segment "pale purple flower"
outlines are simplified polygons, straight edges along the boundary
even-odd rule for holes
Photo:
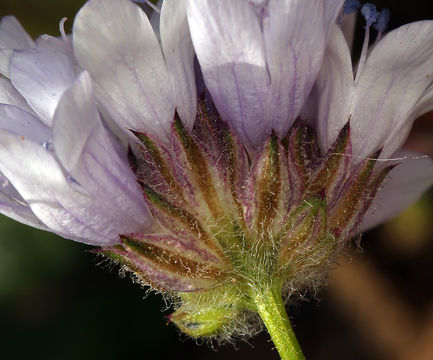
[[[404,25],[390,32],[367,51],[366,43],[360,61],[354,73],[349,47],[339,25],[333,26],[322,66],[308,105],[316,121],[321,151],[328,150],[341,129],[350,117],[353,162],[358,162],[376,150],[382,148],[380,158],[385,165],[387,159],[395,159],[399,164],[390,174],[373,202],[370,213],[364,219],[362,229],[366,230],[394,216],[411,204],[433,183],[433,164],[431,159],[426,156],[403,151],[401,148],[411,129],[414,120],[421,115],[433,109],[433,21],[425,20]]]
[[[105,128],[98,113],[93,95],[92,84],[89,74],[85,71],[76,76],[71,50],[64,41],[43,35],[33,43],[14,17],[5,17],[1,24],[0,40],[2,54],[11,55],[2,60],[10,64],[0,80],[0,96],[1,100],[0,115],[1,130],[0,165],[3,180],[0,205],[2,213],[26,224],[53,232],[62,236],[90,244],[107,245],[118,242],[118,234],[129,230],[141,231],[148,228],[151,224],[146,205],[124,154],[120,153],[114,139]],[[9,48],[14,46],[19,49],[14,51]]]
[[[381,19],[372,6],[362,9],[367,18],[366,42],[355,74],[348,44],[341,28],[343,0],[164,0],[159,19],[149,20],[140,7],[128,0],[89,0],[74,19],[72,36],[57,38],[42,36],[33,42],[13,16],[4,18],[0,26],[0,173],[3,182],[0,194],[0,212],[18,221],[82,242],[103,247],[101,252],[132,269],[143,282],[168,292],[222,289],[224,296],[245,280],[250,288],[267,280],[261,265],[272,262],[270,278],[281,276],[280,290],[290,279],[290,287],[311,280],[310,268],[322,270],[350,236],[388,219],[417,199],[433,182],[433,160],[422,155],[400,152],[415,118],[433,108],[433,20],[414,23],[397,28],[368,48],[369,28],[378,18],[381,37],[387,13]],[[244,303],[223,304],[223,318],[232,320],[245,310]],[[180,319],[201,307],[183,293]],[[242,250],[257,247],[265,254],[254,266],[259,252],[242,254]],[[239,266],[232,258],[244,261],[248,254],[253,260]],[[198,99],[206,87],[207,107]],[[314,130],[320,145],[315,149]]]

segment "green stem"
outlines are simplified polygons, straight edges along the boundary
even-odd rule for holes
[[[260,290],[254,289],[251,294],[251,297],[255,305],[255,309],[262,319],[277,349],[282,360],[304,360],[305,358],[301,350],[292,327],[288,318],[282,298],[281,291],[277,291],[270,288]]]

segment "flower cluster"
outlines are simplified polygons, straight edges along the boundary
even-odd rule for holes
[[[277,298],[316,284],[322,277],[331,261],[351,237],[387,219],[405,208],[433,183],[433,161],[427,157],[400,151],[415,118],[433,108],[433,21],[422,21],[406,25],[384,35],[387,11],[378,12],[370,3],[361,8],[366,20],[366,38],[355,73],[349,46],[351,34],[344,25],[357,2],[343,4],[343,0],[218,0],[165,0],[149,19],[139,6],[127,0],[89,0],[76,16],[72,34],[56,38],[44,35],[33,41],[14,17],[4,17],[0,25],[0,175],[3,182],[0,194],[0,212],[18,221],[76,241],[99,246],[98,252],[118,262],[142,283],[175,297],[179,307],[170,319],[191,336],[209,336],[240,330],[251,312],[259,312],[268,326],[261,300],[269,290]],[[378,32],[376,42],[369,48],[370,29],[374,25]]]

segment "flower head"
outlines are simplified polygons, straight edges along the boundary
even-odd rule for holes
[[[17,220],[80,242],[101,246],[98,252],[122,265],[144,284],[171,295],[178,307],[171,318],[184,332],[196,337],[247,331],[251,312],[259,311],[268,327],[264,294],[280,297],[318,284],[330,263],[351,237],[393,215],[418,197],[433,181],[433,164],[430,158],[412,159],[413,155],[396,155],[417,116],[433,108],[432,74],[433,64],[433,21],[408,24],[387,34],[369,50],[369,30],[376,23],[381,38],[389,15],[366,4],[361,8],[367,24],[364,47],[354,75],[349,48],[339,24],[359,3],[345,4],[340,0],[264,1],[242,0],[164,0],[158,19],[149,20],[141,9],[128,0],[89,0],[76,16],[71,37],[55,38],[43,35],[34,42],[13,17],[5,17],[0,25],[0,169],[4,184],[0,196],[0,212]]]

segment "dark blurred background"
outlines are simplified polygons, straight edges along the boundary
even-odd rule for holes
[[[90,247],[35,230],[0,216],[0,355],[2,359],[130,359],[167,359],[175,357],[179,359],[279,359],[265,333],[247,342],[242,341],[213,349],[205,344],[200,346],[180,335],[173,326],[167,326],[163,315],[170,312],[159,296],[147,294],[127,278],[121,279],[116,272],[97,265],[99,260],[90,251]],[[361,252],[355,246],[330,273],[329,285],[318,294],[319,300],[313,298],[290,308],[289,313],[299,340],[308,359],[319,360],[337,359],[374,360],[433,359],[433,194],[431,190],[420,201],[394,220],[364,235]],[[69,32],[76,12],[84,2],[80,0],[0,0],[0,16],[14,14],[34,38],[42,32],[58,36],[58,21],[65,16],[69,18],[66,27]],[[433,1],[398,2],[390,0],[374,2],[378,8],[389,7],[391,11],[391,28],[420,19],[433,19]],[[433,113],[418,120],[407,145],[414,149],[433,156]],[[355,45],[362,41],[362,26],[358,25]]]

